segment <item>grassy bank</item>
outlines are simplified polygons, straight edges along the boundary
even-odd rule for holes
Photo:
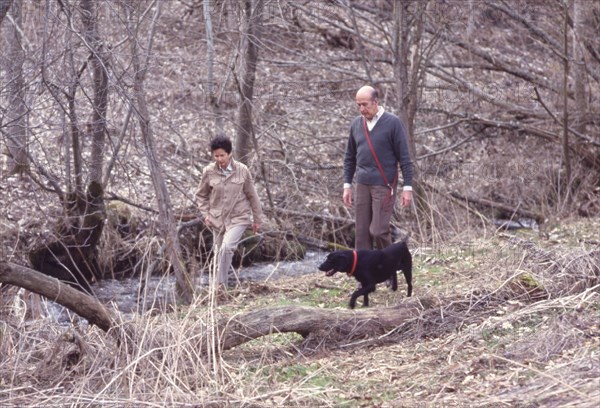
[[[535,231],[497,232],[486,237],[435,248],[410,243],[415,261],[415,301],[426,300],[431,305],[419,316],[382,335],[362,337],[307,336],[291,333],[264,336],[228,350],[218,350],[219,333],[209,330],[215,321],[261,308],[296,305],[327,309],[345,308],[356,283],[341,274],[329,279],[317,271],[312,275],[263,283],[248,283],[230,292],[228,298],[217,298],[208,293],[199,293],[193,305],[179,308],[169,313],[150,313],[134,318],[135,342],[118,345],[114,338],[75,319],[70,327],[60,326],[47,319],[29,319],[32,301],[16,297],[0,320],[0,398],[6,406],[134,406],[271,407],[291,406],[330,407],[501,406],[596,406],[600,400],[600,298],[598,292],[600,272],[599,220],[572,220],[541,234]],[[387,308],[406,301],[403,278],[399,278],[399,291],[391,292],[382,285],[371,297],[372,308]]]

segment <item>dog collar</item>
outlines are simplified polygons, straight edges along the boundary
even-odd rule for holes
[[[357,251],[355,249],[353,252],[353,263],[352,268],[350,272],[348,272],[348,276],[352,276],[354,274],[357,264],[357,259],[358,259],[357,255]]]

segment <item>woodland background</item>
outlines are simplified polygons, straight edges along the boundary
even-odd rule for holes
[[[489,404],[527,401],[549,405],[598,403],[598,307],[600,183],[600,3],[591,0],[549,1],[402,1],[170,0],[134,1],[0,0],[1,49],[0,128],[2,140],[0,230],[2,375],[0,389],[10,403],[87,403],[104,397],[108,405],[152,403],[236,405],[393,406],[435,402]],[[314,300],[312,292],[326,291],[317,307],[344,304],[346,297],[316,277],[270,285],[249,285],[224,303],[194,286],[194,278],[209,265],[210,238],[195,215],[194,193],[204,166],[211,162],[207,141],[220,131],[235,139],[235,156],[251,166],[268,220],[261,240],[247,259],[276,261],[301,258],[307,247],[321,250],[352,245],[352,213],[341,203],[342,161],[350,122],[357,114],[353,94],[365,83],[378,87],[382,106],[400,116],[409,128],[411,153],[416,167],[414,207],[397,210],[394,222],[396,234],[410,234],[410,247],[422,262],[423,286],[418,312],[371,344],[355,343],[365,332],[344,331],[346,350],[332,333],[274,340],[232,355],[200,352],[184,370],[163,368],[178,366],[196,329],[216,351],[219,338],[215,317],[262,306],[261,296],[295,297],[292,287]],[[134,327],[154,333],[127,352],[94,327],[70,330],[68,337],[60,325],[37,326],[47,318],[39,309],[40,296],[18,287],[32,288],[20,280],[33,269],[78,273],[92,280],[173,273],[177,283],[175,314],[141,314]],[[427,387],[402,383],[409,367],[385,362],[390,350],[410,362],[424,348],[459,354],[474,337],[486,343],[464,359],[467,369],[450,359],[425,367],[416,361],[412,379],[439,366],[439,379]],[[343,393],[344,375],[364,369],[344,351],[371,349],[374,366],[390,368],[378,382]],[[347,360],[348,372],[320,359],[304,360],[315,353],[329,353],[327,359]],[[490,347],[518,344],[511,354],[490,353]],[[134,365],[144,366],[151,385],[140,382]],[[506,310],[507,321],[489,320],[496,310]],[[440,313],[424,324],[425,305]],[[535,338],[513,336],[532,326]],[[559,345],[550,351],[530,347],[540,343]],[[377,388],[392,382],[400,395]],[[183,342],[171,349],[170,330]],[[522,352],[533,349],[533,370]],[[564,372],[551,371],[548,363],[563,364]],[[518,254],[507,261],[505,244]],[[67,400],[61,389],[70,389],[74,399]],[[43,376],[58,368],[61,376]]]

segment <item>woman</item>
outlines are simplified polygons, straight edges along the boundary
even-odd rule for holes
[[[232,156],[232,142],[228,137],[220,135],[211,140],[210,148],[216,164],[205,167],[197,195],[199,209],[205,224],[213,231],[215,253],[217,262],[217,284],[227,288],[228,276],[234,252],[245,230],[250,226],[255,233],[259,231],[261,227],[262,212],[259,198],[253,184],[253,180],[249,170],[244,164],[234,160]]]

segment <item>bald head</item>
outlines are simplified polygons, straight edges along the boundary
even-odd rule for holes
[[[362,116],[368,120],[372,120],[377,113],[379,108],[378,105],[378,96],[377,92],[373,87],[369,86],[363,86],[357,91],[356,98],[356,103],[359,110]]]
[[[377,99],[377,93],[376,89],[371,86],[366,85],[366,86],[361,87],[357,92],[356,97],[358,98],[359,96],[363,98]]]

